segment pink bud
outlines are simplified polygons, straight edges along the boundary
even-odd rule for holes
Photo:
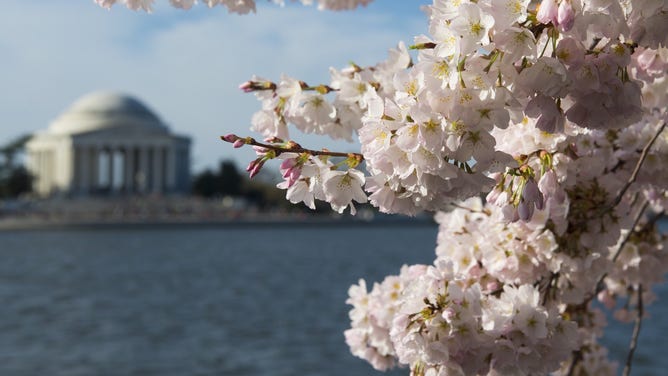
[[[290,169],[296,165],[296,160],[292,158],[288,159],[286,159],[281,163],[280,168],[282,170],[286,170]]]
[[[252,178],[259,173],[263,166],[266,160],[262,158],[257,158],[249,163],[248,167],[246,169],[247,172],[249,172],[249,177]]]
[[[221,139],[227,142],[233,143],[240,139],[237,135],[233,134],[226,134],[228,135],[221,136]]]
[[[564,190],[560,187],[556,173],[554,170],[549,170],[542,176],[538,183],[538,187],[545,197],[552,198],[559,204],[564,202],[566,198]]]
[[[235,148],[239,148],[245,145],[245,142],[241,139],[236,139],[238,140],[234,141],[233,146]]]
[[[523,199],[521,199],[519,204],[517,208],[517,212],[520,220],[526,221],[530,220],[533,215],[534,207],[533,203],[530,203]]]
[[[538,21],[544,24],[547,24],[551,22],[555,25],[557,25],[558,8],[556,0],[543,0],[540,5],[538,10],[537,17],[536,15]]]
[[[260,161],[260,162],[255,164],[255,165],[251,170],[249,176],[251,178],[252,178],[258,174],[261,170],[264,163],[264,161]]]
[[[239,85],[239,89],[246,93],[254,91],[254,83],[251,81],[247,81]]]
[[[509,221],[510,222],[515,222],[519,220],[518,210],[512,204],[508,204],[504,206],[503,206],[501,210],[505,220]]]
[[[502,191],[497,187],[496,187],[490,191],[486,197],[486,201],[490,203],[491,204],[497,204],[497,201]]]
[[[263,155],[267,153],[269,151],[265,148],[260,146],[255,146],[251,147],[253,148],[257,155]]]
[[[558,8],[557,21],[559,30],[563,32],[567,32],[572,28],[574,23],[575,13],[573,8],[569,0],[562,0]]]
[[[538,210],[542,210],[544,206],[544,198],[536,183],[533,178],[527,180],[522,193],[522,199],[526,201],[529,206],[534,204]]]
[[[290,172],[288,176],[287,175],[288,182],[288,186],[290,187],[296,183],[299,179],[301,176],[301,169],[296,167],[289,170]]]

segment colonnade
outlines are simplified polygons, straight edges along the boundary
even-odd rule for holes
[[[30,156],[28,159],[28,170],[38,178],[33,183],[33,189],[39,192],[48,191],[52,189],[54,180],[56,174],[55,169],[57,164],[55,162],[55,152],[52,150],[41,150],[30,152]]]
[[[174,148],[170,145],[138,145],[134,146],[94,145],[90,146],[76,145],[74,149],[73,160],[72,188],[80,194],[87,194],[99,192],[124,193],[162,193],[174,191],[176,182],[176,157]]]

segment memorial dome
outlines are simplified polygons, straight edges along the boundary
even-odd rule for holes
[[[65,134],[75,134],[113,128],[132,128],[137,131],[144,131],[152,133],[167,133],[168,129],[156,114],[140,101],[129,95],[111,92],[94,92],[78,99],[53,122],[49,128],[50,132]]]

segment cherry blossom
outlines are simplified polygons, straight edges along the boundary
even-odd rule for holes
[[[659,232],[656,223],[668,208],[668,109],[668,30],[668,1],[636,1],[542,0],[538,6],[527,0],[490,0],[468,1],[435,0],[426,10],[429,34],[416,36],[409,48],[400,42],[382,62],[364,67],[354,64],[329,70],[329,83],[309,83],[284,75],[276,81],[255,77],[240,85],[241,91],[254,93],[261,105],[251,120],[251,130],[262,135],[264,142],[231,134],[221,137],[235,147],[252,146],[258,155],[246,169],[252,177],[261,172],[268,160],[277,159],[287,200],[315,209],[316,200],[327,202],[338,214],[367,202],[382,212],[413,215],[426,211],[434,212],[439,231],[432,265],[409,265],[368,289],[364,279],[349,289],[351,327],[344,334],[352,353],[379,370],[405,365],[412,375],[589,374],[614,375],[616,367],[599,341],[606,326],[605,310],[619,320],[642,320],[643,307],[656,299],[650,288],[663,281],[668,268],[668,236]],[[359,152],[341,152],[305,147],[290,138],[294,130],[358,142]],[[200,3],[225,6],[233,13],[255,12],[255,1],[206,0]],[[367,5],[368,0],[318,0],[320,9],[342,10]],[[118,0],[131,9],[152,10],[153,0]],[[187,9],[198,2],[194,0],[171,0],[172,6]],[[116,0],[95,0],[100,6],[109,9]]]

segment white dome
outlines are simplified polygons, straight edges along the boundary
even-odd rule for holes
[[[140,101],[128,95],[110,92],[96,92],[84,96],[76,101],[51,124],[49,131],[56,133],[74,134],[110,128],[131,128],[135,130],[154,133],[167,133],[168,129],[156,115]]]

